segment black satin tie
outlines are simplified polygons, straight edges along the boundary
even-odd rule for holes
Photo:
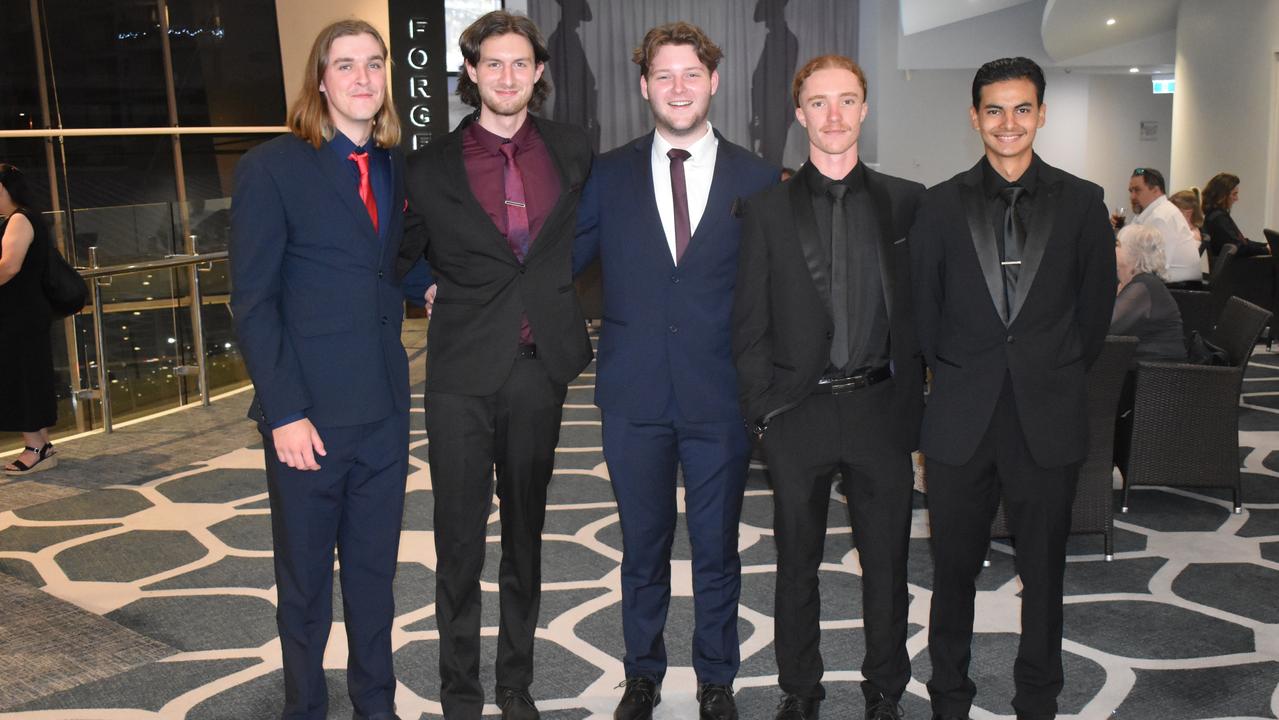
[[[834,368],[842,370],[848,364],[850,354],[848,303],[848,237],[846,217],[843,200],[850,187],[841,183],[832,183],[827,187],[832,199],[830,297],[834,327],[829,361]]]
[[[1001,195],[1007,207],[1005,212],[1002,241],[1000,245],[1000,257],[1004,289],[1005,315],[1011,322],[1025,238],[1025,230],[1020,218],[1015,209],[1017,200],[1025,192],[1025,188],[1017,185],[1011,185],[1001,189]]]

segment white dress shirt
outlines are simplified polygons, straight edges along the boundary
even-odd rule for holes
[[[1196,281],[1202,280],[1202,276],[1199,251],[1200,243],[1195,238],[1181,211],[1168,200],[1166,196],[1161,195],[1147,206],[1133,220],[1134,224],[1151,226],[1158,230],[1163,238],[1167,262],[1167,282]]]
[[[684,162],[684,167],[689,207],[690,235],[695,234],[707,204],[715,166],[718,145],[718,141],[709,122],[706,122],[706,134],[686,148],[690,155]],[[675,215],[668,151],[674,147],[659,132],[655,132],[651,157],[654,194],[661,222],[673,260],[676,256]]]

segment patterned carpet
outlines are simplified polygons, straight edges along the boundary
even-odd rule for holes
[[[0,629],[0,717],[30,719],[277,718],[283,695],[276,630],[270,532],[260,447],[246,447],[202,459],[177,472],[89,491],[0,514],[0,571],[44,591],[47,602],[88,611],[65,641],[30,628],[43,612],[17,610],[6,593]],[[1240,422],[1246,510],[1233,516],[1225,493],[1154,489],[1134,490],[1131,513],[1116,517],[1116,560],[1103,563],[1100,537],[1073,538],[1066,580],[1066,689],[1061,700],[1063,718],[1279,718],[1279,356],[1259,352],[1249,372]],[[589,370],[570,389],[547,521],[543,599],[533,694],[547,719],[610,718],[622,678],[619,608],[620,530],[600,450],[598,411],[592,406],[593,374]],[[437,637],[433,601],[432,495],[420,406],[413,415],[412,464],[397,582],[396,656],[399,714],[407,718],[438,717]],[[744,576],[741,606],[742,669],[736,686],[742,718],[771,718],[777,697],[771,614],[775,576],[770,493],[763,470],[752,469],[740,531]],[[858,666],[862,655],[859,567],[842,498],[833,492],[822,572],[826,718],[861,718]],[[996,544],[991,566],[981,575],[973,669],[979,691],[973,719],[1009,717],[1020,591],[1008,546]],[[674,549],[674,589],[667,640],[672,662],[657,719],[696,718],[690,636],[692,610],[689,547],[682,527]],[[909,718],[928,718],[926,630],[931,568],[925,510],[916,507],[910,563],[912,680],[902,704]],[[484,585],[485,685],[491,688],[496,625],[497,515],[494,511]],[[332,718],[350,718],[344,678],[345,640],[338,615],[327,654]],[[55,655],[75,644],[107,650],[99,660],[68,668]],[[63,675],[39,690],[26,667],[58,667]]]

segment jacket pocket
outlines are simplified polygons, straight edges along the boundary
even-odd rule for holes
[[[947,365],[954,368],[961,369],[963,368],[963,366],[949,360],[941,355],[937,355],[936,358],[939,363]]]
[[[608,323],[620,326],[627,326],[627,322],[605,316],[601,319],[606,323]]]
[[[298,335],[305,337],[313,337],[350,331],[354,325],[353,317],[349,315],[321,315],[298,320],[295,325]]]

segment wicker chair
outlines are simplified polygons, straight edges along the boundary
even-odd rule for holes
[[[1207,337],[1229,298],[1232,296],[1235,285],[1232,275],[1233,261],[1238,250],[1237,246],[1228,244],[1214,259],[1208,281],[1208,289],[1203,291],[1176,289],[1170,291],[1179,308],[1186,341],[1188,346],[1192,334],[1197,331],[1200,335]]]
[[[1105,561],[1113,560],[1113,461],[1112,457],[1115,419],[1119,399],[1125,376],[1136,348],[1137,338],[1129,336],[1108,336],[1101,354],[1091,367],[1087,376],[1089,440],[1089,453],[1081,468],[1072,513],[1071,534],[1103,534]],[[991,527],[991,538],[1009,538],[1010,534],[1002,500]]]
[[[1129,489],[1134,486],[1225,487],[1232,489],[1234,512],[1241,512],[1242,505],[1238,445],[1238,403],[1244,371],[1271,312],[1236,297],[1231,298],[1208,339],[1225,350],[1231,364],[1227,366],[1206,366],[1181,363],[1139,362],[1136,379],[1132,439],[1128,473],[1124,478],[1121,512],[1129,512]]]

